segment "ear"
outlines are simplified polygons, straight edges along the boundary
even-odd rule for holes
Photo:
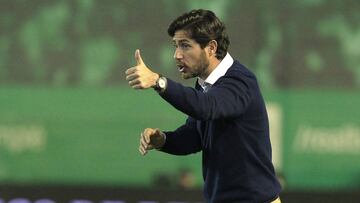
[[[208,43],[207,47],[208,46],[209,55],[212,56],[216,56],[217,47],[218,45],[216,40],[212,40]]]

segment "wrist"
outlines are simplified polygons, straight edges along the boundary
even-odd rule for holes
[[[158,80],[157,78],[156,83],[154,87],[153,87],[157,92],[161,93],[165,91],[167,87],[167,81],[166,77],[164,77],[160,74],[158,74]]]
[[[166,134],[162,132],[161,132],[160,136],[161,134],[161,139],[159,140],[161,140],[159,144],[155,149],[157,150],[161,150],[165,144],[166,140]]]
[[[157,82],[158,80],[161,76],[161,74],[155,73],[154,74],[154,81],[152,86],[150,87],[155,88],[157,86]]]

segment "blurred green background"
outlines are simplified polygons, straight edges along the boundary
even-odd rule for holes
[[[143,157],[137,152],[140,132],[147,127],[158,127],[164,130],[172,130],[183,123],[186,116],[176,111],[152,90],[134,91],[128,87],[124,73],[126,69],[135,65],[134,50],[140,48],[145,63],[155,71],[190,86],[195,82],[181,80],[172,57],[174,52],[171,39],[166,32],[169,23],[184,12],[197,8],[211,9],[225,22],[231,43],[229,53],[257,74],[267,104],[270,120],[274,164],[285,189],[339,189],[360,188],[360,2],[353,0],[308,0],[296,1],[274,0],[265,1],[233,0],[216,1],[212,0],[179,0],[175,1],[159,0],[118,1],[114,0],[1,0],[0,5],[0,183],[43,184],[73,184],[145,187],[153,185],[171,187],[177,187],[181,171],[188,170],[192,173],[193,187],[200,187],[202,183],[200,154],[178,157],[156,152]]]

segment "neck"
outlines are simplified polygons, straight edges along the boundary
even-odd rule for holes
[[[199,76],[199,77],[204,80],[208,79],[207,78],[216,67],[218,66],[221,61],[222,60],[220,60],[215,57],[209,60],[209,64],[206,70],[207,71],[202,72],[204,73]]]

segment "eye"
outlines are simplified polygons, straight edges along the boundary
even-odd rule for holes
[[[186,49],[191,47],[189,44],[185,43],[179,45],[182,49]]]

